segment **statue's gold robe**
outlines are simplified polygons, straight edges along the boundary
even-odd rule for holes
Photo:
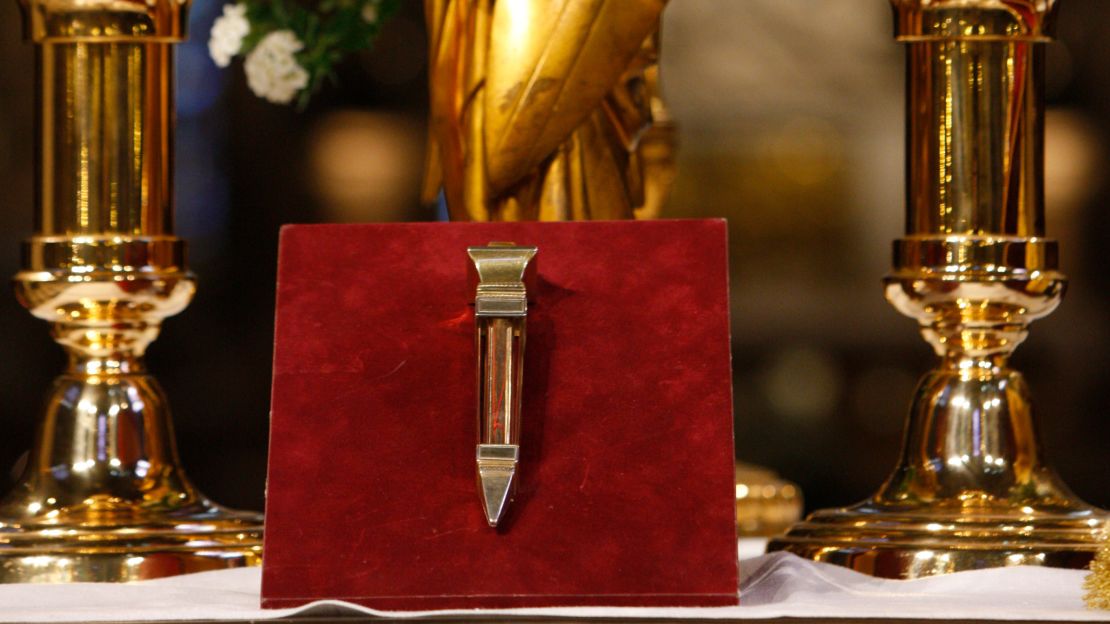
[[[653,212],[655,201],[645,196],[644,168],[639,151],[641,136],[651,127],[653,107],[658,115],[662,105],[656,98],[657,34],[665,0],[424,0],[429,37],[430,137],[423,197],[431,202],[442,188],[452,220],[563,220],[632,218],[637,210]]]

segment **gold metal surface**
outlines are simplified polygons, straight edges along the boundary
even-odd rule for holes
[[[503,518],[516,487],[520,446],[523,364],[529,293],[534,293],[537,247],[517,247],[510,243],[492,243],[488,246],[468,248],[474,285],[477,356],[479,439],[476,451],[476,462],[479,491],[489,527],[496,527]]]
[[[193,487],[181,470],[174,443],[168,403],[156,380],[146,372],[142,354],[159,331],[162,320],[186,308],[196,287],[186,265],[184,241],[173,235],[172,200],[173,66],[171,44],[183,38],[188,3],[175,0],[24,0],[25,34],[36,46],[37,122],[35,233],[23,247],[23,269],[13,280],[18,299],[32,314],[52,324],[54,338],[66,350],[70,362],[49,393],[25,471],[16,486],[0,500],[0,582],[127,581],[260,563],[262,526],[259,514],[228,510],[210,502]]]
[[[636,154],[640,161],[643,187],[642,204],[634,210],[634,219],[652,219],[659,218],[670,196],[677,174],[678,129],[662,97],[659,74],[658,42],[659,34],[655,33],[655,62],[644,70],[645,86],[650,98],[651,124],[643,133],[638,142]]]
[[[442,189],[452,220],[514,220],[648,219],[660,217],[676,177],[677,129],[661,96],[659,59],[659,22],[665,0],[425,0],[430,50],[430,137],[423,195],[426,202],[434,201]],[[742,535],[767,535],[783,529],[781,514],[795,507],[792,498],[747,498],[742,504],[743,519],[738,527]],[[793,484],[748,473],[757,480],[736,485],[763,493],[769,484],[780,494]],[[800,510],[785,521],[797,520]]]
[[[782,533],[801,518],[803,503],[801,491],[797,485],[784,480],[772,471],[763,467],[738,461],[735,466],[735,496],[737,533],[739,537],[772,537]]]
[[[442,187],[452,220],[569,220],[647,217],[657,215],[673,174],[673,132],[666,126],[643,145],[641,139],[663,107],[658,92],[658,27],[665,0],[425,0],[430,50],[431,131],[424,197],[433,202]],[[652,176],[645,192],[645,174]],[[650,151],[645,164],[642,147]]]
[[[897,37],[907,44],[907,234],[894,245],[894,270],[885,280],[887,297],[897,310],[919,322],[922,334],[938,354],[938,366],[923,377],[911,406],[902,456],[895,471],[874,497],[852,507],[818,511],[768,546],[884,577],[909,578],[979,568],[1022,564],[1077,568],[1087,566],[1097,548],[1099,531],[1108,514],[1075,498],[1044,462],[1035,429],[1029,395],[1021,374],[1009,367],[1009,355],[1026,336],[1029,323],[1054,311],[1064,293],[1065,279],[1057,270],[1056,242],[1044,238],[1043,181],[1043,43],[1050,34],[1056,0],[893,0]]]
[[[52,42],[65,42],[110,43],[121,42],[172,43],[182,41],[185,35],[190,0],[18,0],[23,16],[23,32],[26,39],[37,44]]]
[[[1084,580],[1085,595],[1084,600],[1087,606],[1092,609],[1110,610],[1110,542],[1107,541],[1108,535],[1104,533],[1103,541],[1090,566],[1090,572]]]

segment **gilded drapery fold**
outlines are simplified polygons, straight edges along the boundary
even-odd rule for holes
[[[665,0],[425,0],[430,50],[430,135],[424,197],[431,202],[442,187],[452,220],[588,219],[630,218],[645,203],[643,167],[638,152],[641,135],[651,126],[653,105],[659,19]]]

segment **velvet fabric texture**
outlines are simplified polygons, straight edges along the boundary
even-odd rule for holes
[[[733,444],[726,227],[722,220],[630,222],[341,225],[299,225],[283,228],[280,250],[262,600],[264,607],[289,607],[321,599],[340,599],[379,609],[408,610],[558,606],[714,606],[736,604],[738,572],[734,528]],[[475,446],[477,442],[475,329],[466,248],[496,241],[538,246],[538,286],[529,310],[524,364],[522,440],[517,492],[503,526],[492,530],[485,522],[476,483]]]

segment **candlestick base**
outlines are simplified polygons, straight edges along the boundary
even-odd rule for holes
[[[60,522],[50,522],[48,518],[12,518],[10,513],[16,506],[33,507],[35,496],[29,492],[22,496],[9,496],[0,519],[0,583],[121,582],[141,580],[218,569],[260,565],[262,549],[262,517],[256,513],[227,510],[202,499],[181,507],[155,514],[147,513],[128,504],[114,503],[112,525],[90,527],[88,522],[69,518]]]
[[[1046,501],[1024,505],[997,504],[972,514],[938,511],[944,504],[892,505],[870,500],[851,507],[818,511],[769,544],[768,551],[788,551],[805,558],[843,566],[877,577],[909,579],[968,570],[1018,565],[1028,565],[1080,569],[1088,567],[1100,543],[1098,537],[1106,517],[1102,512],[1077,501]],[[961,501],[945,501],[957,506]]]
[[[0,582],[45,582],[133,581],[214,569],[258,565],[261,561],[263,522],[260,514],[229,510],[212,503],[192,486],[178,462],[167,400],[155,378],[145,373],[139,354],[157,332],[159,315],[186,302],[192,291],[191,277],[181,280],[153,279],[163,284],[156,292],[169,292],[165,297],[153,297],[140,280],[118,284],[87,282],[72,288],[48,288],[53,282],[38,282],[38,290],[54,292],[53,302],[65,301],[80,285],[103,295],[114,287],[118,293],[114,313],[129,305],[148,315],[141,321],[98,322],[98,306],[88,303],[91,319],[77,316],[73,324],[55,324],[55,336],[71,350],[70,370],[57,378],[49,394],[25,471],[16,486],[0,500]],[[101,344],[115,347],[110,354],[100,353]],[[44,315],[52,306],[44,305],[34,308]]]
[[[879,577],[907,579],[989,567],[1032,565],[1078,569],[1087,567],[1100,543],[1100,534],[1110,514],[1078,500],[1041,458],[1027,389],[1021,374],[1007,368],[996,358],[948,360],[923,378],[911,409],[900,465],[875,496],[855,506],[818,511],[769,544],[768,551],[785,550],[806,558],[836,564]]]

